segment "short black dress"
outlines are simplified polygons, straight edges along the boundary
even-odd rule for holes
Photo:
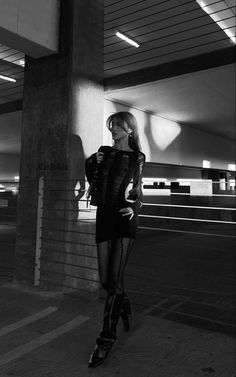
[[[142,191],[141,187],[142,179],[142,174],[145,161],[145,155],[139,151],[126,151],[120,150],[107,146],[103,146],[98,149],[105,154],[102,163],[97,164],[96,153],[89,157],[86,161],[86,175],[90,185],[96,170],[97,172],[98,180],[97,184],[99,189],[99,202],[97,206],[96,223],[96,243],[112,240],[120,237],[135,238],[138,225],[138,212],[142,198]],[[122,216],[119,210],[126,207],[133,207],[134,215],[130,221],[130,216]],[[130,190],[128,191],[129,184],[132,185]]]

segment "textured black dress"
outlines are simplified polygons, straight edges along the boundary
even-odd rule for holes
[[[142,175],[145,159],[145,155],[139,151],[128,151],[118,150],[112,147],[107,146],[103,146],[98,149],[105,154],[102,163],[97,164],[96,153],[89,157],[86,161],[86,174],[89,184],[92,181],[95,171],[98,170],[98,180],[97,185],[99,189],[99,202],[97,207],[96,224],[96,242],[98,243],[114,239],[120,237],[135,238],[138,224],[138,212],[142,198],[141,181],[142,183]],[[130,216],[122,216],[119,210],[126,207],[132,207],[134,212],[134,217],[130,220]],[[128,192],[127,187],[132,182],[132,187]]]

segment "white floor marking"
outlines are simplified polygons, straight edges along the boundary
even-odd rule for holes
[[[236,223],[236,222],[232,221],[213,220],[207,219],[192,218],[176,217],[166,216],[148,215],[139,215],[139,217],[156,218],[176,220],[187,221],[203,222],[218,223],[231,224],[235,225]]]
[[[0,329],[0,336],[1,336],[5,335],[22,327],[28,324],[38,320],[56,311],[58,309],[55,307],[49,307],[37,313],[30,316],[24,318],[12,324],[6,326]]]
[[[227,235],[221,234],[210,233],[200,232],[187,231],[183,230],[169,229],[163,228],[147,227],[139,226],[139,229],[153,230],[164,231],[171,232],[182,233],[198,235],[209,236],[213,236],[229,238],[236,238],[236,236]]]
[[[81,315],[61,326],[27,343],[20,346],[19,346],[13,350],[6,353],[0,356],[0,366],[1,366],[7,363],[25,355],[33,351],[41,346],[46,344],[60,336],[70,331],[74,328],[79,326],[83,323],[89,319],[89,317],[86,317]]]
[[[173,207],[186,208],[201,209],[205,209],[210,210],[208,209],[219,210],[223,210],[236,211],[236,208],[232,208],[226,207],[228,208],[222,207],[216,207],[204,206],[200,206],[182,205],[172,204],[168,204],[162,203],[164,204],[156,203],[143,203],[143,206],[156,206]]]
[[[161,301],[154,305],[144,311],[143,312],[144,315],[148,315],[154,310],[161,307],[161,306],[166,303],[170,300],[169,296],[168,298],[165,298],[161,300]]]

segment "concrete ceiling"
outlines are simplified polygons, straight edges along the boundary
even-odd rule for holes
[[[6,76],[12,78],[16,80],[16,82],[11,82],[0,79],[0,105],[5,103],[14,101],[22,99],[23,95],[24,68],[24,57],[25,57],[24,53],[18,51],[7,46],[0,44],[0,75]]]
[[[117,90],[107,91],[106,98],[121,103],[147,111],[165,118],[198,128],[208,132],[214,133],[228,138],[235,139],[235,75],[236,69],[235,64],[231,64],[219,67],[192,73],[135,86]]]
[[[234,45],[231,40],[212,18],[213,17],[221,22],[223,28],[229,27],[232,33],[235,35],[235,0],[204,0],[204,4],[210,4],[207,8],[209,14],[200,6],[196,0],[147,0],[143,1],[137,0],[104,0],[105,7],[104,16],[104,74],[106,78],[113,76],[127,73],[150,67],[191,57],[196,57],[202,54],[226,48]],[[124,33],[136,41],[141,44],[139,48],[135,48],[120,39],[116,35],[116,30]]]
[[[207,53],[220,52],[223,57],[229,49],[233,48],[233,43],[209,15],[205,13],[195,0],[105,0],[104,15],[104,77],[109,80],[117,77],[116,88],[105,93],[106,97],[182,123],[230,138],[235,138],[235,68],[233,64],[218,62],[218,67],[205,70],[206,65],[198,71],[192,72],[184,68],[183,72],[177,76],[174,68],[181,59],[190,59],[195,60]],[[8,112],[8,104],[17,103],[17,111],[23,96],[24,67],[20,65],[20,60],[24,60],[24,52],[20,52],[0,44],[0,73],[17,79],[16,83],[0,80],[0,111]],[[157,82],[157,77],[149,74],[149,80],[141,80],[142,84],[134,86],[135,81],[132,85],[117,89],[120,75],[132,75],[139,71],[142,77],[142,69],[152,70],[153,68],[162,72]],[[228,22],[235,22],[235,5],[233,0],[217,0],[217,16]],[[114,34],[118,29],[141,43],[138,49],[128,46],[125,42],[118,39]],[[172,64],[170,71],[173,77],[165,78],[165,64]]]

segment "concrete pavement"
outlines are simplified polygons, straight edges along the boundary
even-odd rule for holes
[[[97,298],[97,294],[85,293],[70,295],[19,286],[12,283],[0,283],[0,377],[16,376],[21,377],[86,377],[90,376],[103,377],[199,377],[207,376],[218,377],[235,377],[235,339],[229,335],[196,328],[153,316],[148,311],[140,312],[134,311],[132,331],[128,334],[124,333],[120,323],[118,330],[118,339],[105,364],[95,369],[89,369],[87,365],[90,353],[93,349],[95,339],[100,329],[103,309],[103,301]]]

